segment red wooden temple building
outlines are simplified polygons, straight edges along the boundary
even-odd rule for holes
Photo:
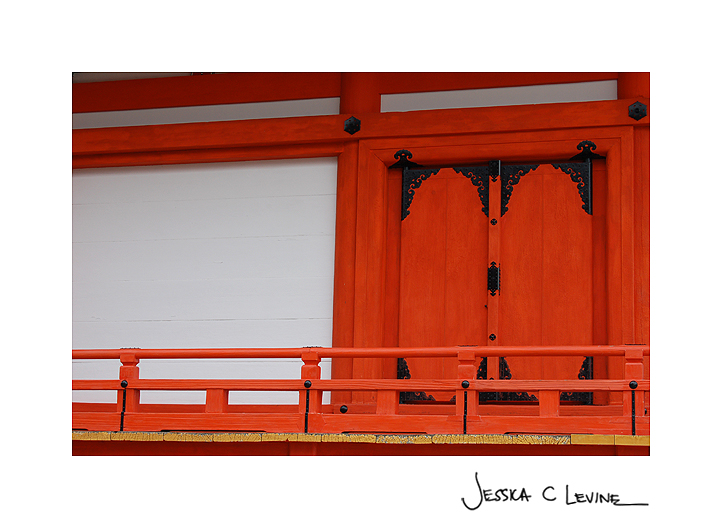
[[[649,236],[650,74],[620,73],[275,73],[73,74],[73,453],[77,455],[192,454],[231,455],[650,455]]]

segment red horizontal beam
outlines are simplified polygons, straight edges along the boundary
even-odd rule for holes
[[[305,391],[304,380],[228,380],[206,379],[191,380],[187,379],[130,379],[126,388],[141,390],[196,390],[219,389],[246,391]],[[554,390],[563,391],[616,391],[629,390],[629,382],[624,380],[470,380],[468,390],[489,391],[493,392]],[[403,379],[317,379],[312,381],[311,390],[357,390],[440,391],[463,390],[459,380]],[[73,380],[72,386],[73,390],[121,390],[120,380]],[[649,380],[639,380],[637,389],[641,391],[647,391],[651,388]]]
[[[344,115],[298,117],[258,120],[249,120],[73,130],[73,167],[110,166],[104,158],[114,161],[112,166],[133,165],[139,160],[148,165],[164,164],[169,156],[173,156],[172,163],[190,163],[214,161],[214,150],[218,150],[219,156],[228,158],[229,151],[221,153],[223,149],[237,150],[229,154],[243,160],[242,149],[285,148],[296,146],[341,145],[352,140],[350,135],[344,131],[344,121],[350,116]],[[522,128],[528,132],[586,128],[649,126],[649,116],[637,121],[630,118],[628,108],[635,100],[624,100],[476,108],[431,110],[426,111],[358,114],[361,124],[361,130],[352,136],[354,141],[396,137],[400,146],[408,138],[456,135],[461,129],[466,135],[517,132]],[[649,105],[649,100],[641,99],[643,103]]]
[[[332,347],[300,348],[215,348],[193,349],[98,349],[72,350],[72,359],[120,359],[121,355],[131,355],[138,359],[150,358],[161,359],[181,359],[185,358],[208,359],[235,358],[301,358],[303,354],[313,353],[322,358],[372,358],[427,357],[454,357],[463,354],[473,353],[477,357],[515,356],[519,357],[548,356],[622,356],[628,350],[641,350],[644,355],[650,355],[650,345],[583,345],[581,346],[484,346],[462,347],[417,347],[355,348]]]
[[[73,84],[73,113],[95,112],[245,103],[336,97],[341,97],[342,74],[335,72],[246,72],[196,76],[185,76]],[[380,94],[391,94],[493,88],[614,80],[620,76],[615,72],[402,72],[385,72],[379,74],[378,90]]]
[[[266,72],[248,72],[195,76],[186,76],[73,84],[73,113],[95,112],[228,104],[336,97],[340,95],[341,74],[330,72],[316,73],[294,72],[282,73]]]

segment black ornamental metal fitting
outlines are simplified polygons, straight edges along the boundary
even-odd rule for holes
[[[637,121],[647,116],[647,109],[646,105],[638,101],[629,106],[629,116]]]
[[[492,333],[493,334],[490,334],[489,338],[492,342],[493,341],[496,339],[496,335]]]
[[[306,380],[304,383],[304,387],[306,388],[310,388],[312,386],[312,382],[310,380]]]
[[[122,408],[120,418],[120,425],[119,429],[122,433],[124,426],[124,416],[126,408],[126,388],[128,384],[127,380],[121,380],[121,387],[123,387]]]
[[[360,120],[353,116],[349,117],[344,123],[344,131],[352,135],[359,131],[361,123]]]
[[[638,387],[638,383],[633,380],[628,384],[632,390],[632,403],[631,407],[632,415],[632,435],[636,435],[636,412],[635,408],[636,402],[635,403],[636,398],[636,394],[634,390]]]
[[[346,405],[342,405],[340,408],[340,412],[344,414],[348,411],[348,407]]]
[[[469,381],[465,380],[463,381],[462,382],[462,386],[465,390],[466,389],[470,386]]]

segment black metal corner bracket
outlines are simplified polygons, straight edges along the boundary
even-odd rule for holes
[[[630,117],[638,121],[643,118],[647,116],[647,109],[646,105],[638,101],[628,107],[629,113],[629,117]]]
[[[560,401],[566,401],[577,402],[586,405],[593,405],[593,392],[562,392],[560,395]],[[587,356],[583,361],[578,374],[578,379],[583,380],[589,380],[593,379],[593,357]]]
[[[479,392],[479,403],[502,401],[538,401],[536,396],[528,394],[528,392]],[[511,371],[507,362],[504,357],[499,357],[499,368],[498,379],[507,380],[512,378]],[[487,358],[483,357],[477,371],[477,379],[494,379],[493,377],[487,378]]]
[[[510,200],[514,185],[518,184],[522,176],[538,168],[539,164],[533,165],[502,165],[500,170],[502,190],[501,205],[501,217],[508,211],[508,204]]]
[[[498,179],[499,161],[490,161],[488,166],[464,167],[452,167],[456,172],[470,179],[471,183],[477,187],[477,191],[482,204],[482,211],[488,218],[489,214],[489,179],[495,182]]]
[[[399,392],[399,403],[405,403],[411,401],[423,401],[421,400],[435,401],[434,397],[422,391],[418,392]],[[404,358],[397,358],[397,379],[410,379],[411,377],[410,371],[407,363]]]
[[[353,116],[349,117],[344,123],[344,131],[352,135],[359,131],[361,123],[360,120]]]
[[[577,145],[577,149],[582,151],[571,158],[569,163],[564,163],[552,164],[553,167],[562,171],[570,176],[573,182],[577,183],[577,189],[582,201],[582,209],[590,215],[593,215],[593,201],[592,190],[593,186],[592,167],[592,159],[603,159],[604,157],[593,152],[597,148],[595,144],[588,140],[584,140]]]

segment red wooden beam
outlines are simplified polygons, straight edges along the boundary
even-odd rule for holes
[[[242,157],[241,149],[273,148],[293,146],[318,149],[319,144],[340,145],[352,140],[343,129],[343,122],[349,116],[345,115],[298,117],[261,120],[250,120],[73,130],[73,162],[75,168],[131,165],[135,155],[147,165],[164,163],[163,156],[173,155],[176,163],[206,162],[214,150],[237,149],[238,156]],[[632,127],[649,126],[649,115],[637,122],[628,116],[628,107],[634,100],[625,100],[502,107],[435,110],[412,112],[358,114],[363,126],[353,137],[354,141],[392,137],[403,138],[457,134],[462,130],[467,134],[483,134],[507,132],[579,128],[625,126]],[[642,98],[641,102],[648,105],[649,101]],[[119,165],[111,164],[119,158]]]
[[[340,73],[277,73],[269,72],[259,73],[247,72],[145,79],[73,84],[73,113],[96,112],[227,104],[336,97],[340,94]]]
[[[333,72],[246,72],[127,80],[73,84],[73,113],[95,112],[261,102],[336,97],[343,97],[342,74]],[[399,73],[386,72],[373,75],[375,98],[382,94],[408,93],[491,88],[614,80],[620,75],[615,72],[408,72]],[[369,73],[344,75],[368,78]],[[368,87],[358,87],[361,91],[369,92]]]

